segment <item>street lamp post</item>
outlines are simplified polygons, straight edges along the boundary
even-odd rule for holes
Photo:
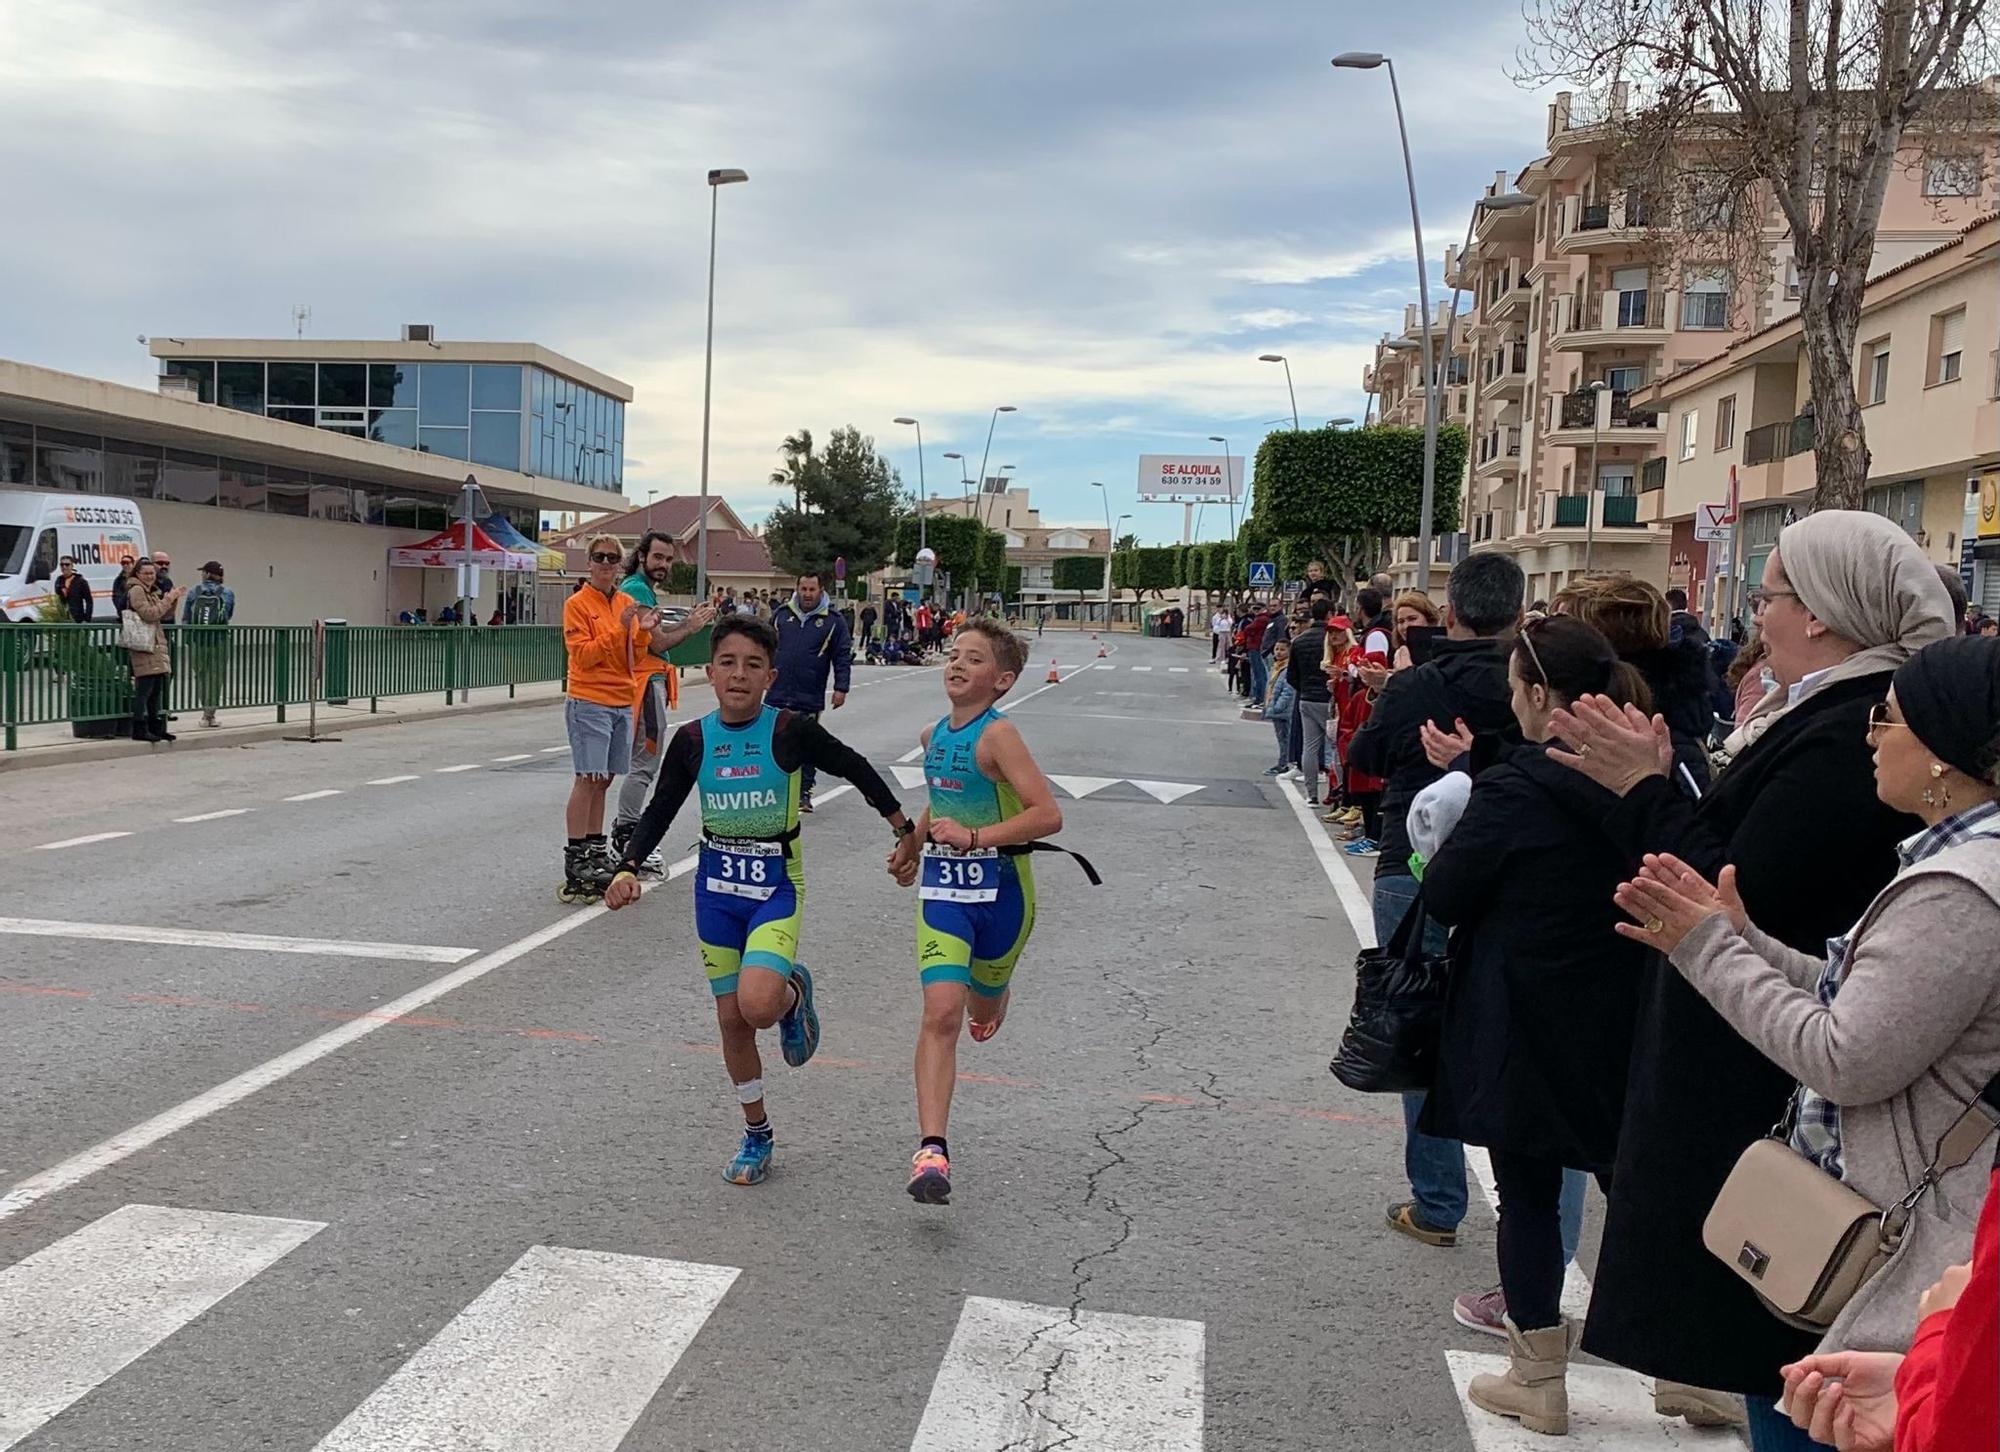
[[[1112,609],[1112,560],[1114,545],[1114,526],[1110,510],[1108,487],[1100,481],[1090,481],[1090,486],[1100,490],[1104,506],[1107,530],[1104,570],[1104,617],[1106,630],[1110,628]]]
[[[1598,480],[1598,451],[1602,396],[1610,390],[1610,385],[1602,379],[1593,381],[1588,385],[1592,406],[1592,443],[1586,493],[1586,535],[1583,571],[1586,575],[1591,572],[1594,543],[1594,519]]]
[[[1403,154],[1412,219],[1422,320],[1421,345],[1424,376],[1432,381],[1425,394],[1423,480],[1419,527],[1416,590],[1429,591],[1435,487],[1436,443],[1438,424],[1436,373],[1433,364],[1432,318],[1429,306],[1426,259],[1406,127],[1392,60],[1381,53],[1347,52],[1333,58],[1332,63],[1337,68],[1371,69],[1384,66],[1388,71]]]
[[[976,486],[978,491],[977,500],[980,511],[980,523],[984,526],[986,513],[985,502],[985,472],[990,455],[990,451],[998,416],[1002,413],[1011,413],[1017,411],[1014,405],[1002,405],[995,408],[989,423],[989,432],[982,458]]]
[[[739,168],[710,169],[706,176],[711,189],[711,241],[707,298],[707,315],[699,489],[700,498],[697,543],[697,600],[707,599],[707,580],[708,498],[717,227],[720,186],[747,181],[747,173]]]
[[[1337,429],[1352,426],[1355,421],[1352,417],[1342,416],[1328,420],[1328,426]]]
[[[463,560],[460,576],[459,625],[461,629],[469,628],[474,608],[473,563],[475,522],[488,513],[489,507],[475,476],[469,473],[463,482],[461,490],[460,512],[463,519]],[[469,698],[470,652],[466,649],[459,652],[460,670],[460,704],[465,705]],[[462,635],[461,639],[469,641],[471,637]]]
[[[922,439],[920,422],[913,417],[898,416],[892,421],[899,425],[914,426],[916,433],[920,483],[919,530],[919,549],[927,547],[926,511],[927,495],[925,481]]]
[[[1267,353],[1259,356],[1259,361],[1280,363],[1284,366],[1291,406],[1294,430],[1298,431],[1300,426],[1295,392],[1287,358],[1283,355],[1271,354]]]

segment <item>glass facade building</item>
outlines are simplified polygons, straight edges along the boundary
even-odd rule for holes
[[[164,375],[190,380],[201,402],[516,472],[614,492],[622,490],[625,402],[538,366],[517,363],[439,362],[319,362],[284,360],[208,360],[171,358],[163,360]]]
[[[212,506],[268,514],[433,531],[452,524],[459,497],[456,491],[395,488],[335,475],[18,422],[0,416],[0,487],[40,487],[59,491]],[[497,509],[530,540],[538,536],[539,510],[529,505]]]

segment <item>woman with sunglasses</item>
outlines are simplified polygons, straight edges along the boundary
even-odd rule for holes
[[[1554,732],[1569,749],[1550,754],[1617,795],[1602,823],[1611,851],[1634,871],[1646,853],[1671,853],[1710,880],[1731,865],[1749,914],[1776,944],[1813,954],[1850,927],[1898,867],[1894,848],[1922,824],[1875,796],[1866,727],[1896,671],[1916,650],[1952,634],[1951,605],[1931,563],[1906,532],[1886,518],[1862,511],[1821,511],[1784,529],[1752,599],[1777,685],[1751,712],[1740,751],[1699,804],[1669,781],[1673,745],[1665,722],[1589,697],[1553,718]],[[1583,1350],[1659,1378],[1658,1407],[1708,1423],[1737,1415],[1730,1392],[1748,1397],[1752,1446],[1759,1450],[1797,1446],[1797,1430],[1778,1408],[1779,1367],[1811,1351],[1817,1338],[1779,1321],[1702,1243],[1702,1224],[1739,1155],[1783,1116],[1795,1079],[1746,1040],[1662,957],[1649,953],[1614,1177]]]
[[[1936,1153],[1936,1142],[2000,1073],[2000,689],[2000,641],[1960,637],[1925,647],[1895,672],[1893,688],[1870,716],[1875,791],[1887,806],[1921,820],[1924,828],[1897,846],[1901,869],[1848,930],[1817,954],[1800,953],[1768,935],[1745,909],[1731,866],[1714,883],[1675,856],[1651,856],[1617,898],[1634,922],[1617,924],[1627,939],[1657,946],[1732,1028],[1798,1082],[1785,1118],[1790,1148],[1879,1207],[1903,1201]],[[1894,1256],[1847,1302],[1804,1371],[1788,1375],[1790,1420],[1797,1429],[1831,1430],[1843,1393],[1822,1394],[1826,1377],[1850,1372],[1842,1352],[1906,1352],[1917,1329],[1919,1299],[1954,1266],[1969,1260],[1992,1156],[1976,1152],[1922,1197]],[[1895,1422],[1858,1405],[1854,1414],[1886,1434]],[[1988,1420],[1981,1445],[1992,1447],[1999,1430]]]
[[[1457,824],[1424,866],[1421,898],[1429,915],[1453,928],[1439,1065],[1418,1126],[1424,1133],[1488,1147],[1499,1196],[1498,1263],[1510,1364],[1505,1374],[1475,1376],[1467,1394],[1477,1406],[1545,1434],[1568,1430],[1566,1370],[1575,1330],[1559,1311],[1565,1251],[1559,1211],[1566,1166],[1591,1170],[1607,1188],[1615,1155],[1645,952],[1614,937],[1620,862],[1605,850],[1597,822],[1614,801],[1605,789],[1548,759],[1553,713],[1589,693],[1646,711],[1652,705],[1645,682],[1598,630],[1576,618],[1554,617],[1526,624],[1515,637],[1507,658],[1512,710],[1525,740],[1478,774]],[[1464,767],[1451,756],[1472,750],[1469,730],[1450,737],[1426,722],[1420,727],[1433,765]]]

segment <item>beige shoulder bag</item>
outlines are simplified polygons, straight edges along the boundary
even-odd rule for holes
[[[1884,1211],[1793,1149],[1789,1142],[1800,1098],[1796,1091],[1782,1123],[1742,1153],[1713,1204],[1702,1229],[1705,1247],[1754,1289],[1774,1315],[1800,1329],[1824,1332],[1858,1290],[1894,1256],[1915,1207],[1943,1176],[1968,1162],[2000,1123],[2000,1076],[1996,1076],[1939,1140],[1924,1173],[1903,1199]]]

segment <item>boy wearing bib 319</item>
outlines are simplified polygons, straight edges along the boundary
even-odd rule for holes
[[[627,841],[618,872],[603,894],[606,907],[616,910],[639,898],[638,868],[658,844],[688,795],[698,786],[703,835],[695,882],[695,920],[704,966],[716,1004],[725,1062],[746,1120],[743,1144],[723,1173],[732,1184],[752,1185],[768,1176],[774,1139],[765,1108],[757,1031],[778,1025],[785,1062],[797,1068],[809,1060],[820,1041],[811,975],[796,959],[805,882],[799,840],[800,770],[807,764],[852,782],[905,839],[915,832],[894,794],[866,760],[827,734],[813,718],[764,704],[774,672],[775,633],[769,623],[727,615],[714,628],[708,674],[717,694],[717,711],[680,727],[666,750],[654,794]]]
[[[967,1023],[976,1042],[997,1034],[1006,1013],[1011,975],[1034,924],[1034,879],[1024,848],[1061,829],[1062,813],[1014,724],[993,710],[995,702],[1015,683],[1025,663],[1025,646],[1009,631],[992,621],[973,619],[955,634],[943,675],[952,712],[923,733],[929,804],[915,834],[899,842],[888,866],[900,885],[919,883],[917,944],[924,1013],[916,1054],[916,1088],[921,1139],[907,1191],[921,1203],[946,1204],[951,1190],[947,1132],[960,1028]]]

